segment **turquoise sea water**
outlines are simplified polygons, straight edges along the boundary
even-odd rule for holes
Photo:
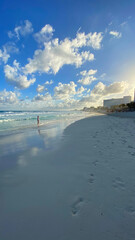
[[[79,119],[84,117],[84,112],[78,111],[41,111],[43,112],[35,111],[0,111],[0,135],[2,135],[8,132],[31,127],[36,127],[37,125],[37,116],[39,116],[40,121],[40,125],[47,125],[52,123],[56,123],[60,121],[70,121]]]

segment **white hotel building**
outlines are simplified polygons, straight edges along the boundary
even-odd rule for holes
[[[126,104],[131,102],[131,96],[124,96],[123,98],[113,99],[104,100],[103,102],[103,106],[106,107],[110,107],[114,105]]]

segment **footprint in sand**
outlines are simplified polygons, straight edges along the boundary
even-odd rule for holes
[[[130,145],[128,145],[128,148],[132,149],[134,148]]]
[[[120,177],[117,177],[113,182],[113,186],[116,190],[117,189],[125,190],[125,185],[123,181]]]
[[[95,132],[95,135],[93,135],[93,138],[96,138],[98,134],[98,132]]]
[[[124,144],[128,143],[127,142],[126,140],[121,138],[121,142]]]
[[[127,206],[126,208],[126,212],[132,216],[135,217],[135,208],[131,206]]]
[[[94,178],[94,174],[92,172],[90,175],[89,181],[88,179],[89,184],[93,184],[95,180]]]
[[[128,152],[131,156],[135,156],[135,152]]]
[[[82,197],[81,197],[77,198],[77,199],[72,205],[71,210],[72,216],[76,216],[79,212],[82,205],[84,201]]]
[[[95,166],[97,166],[98,162],[98,160],[95,160],[91,163]]]

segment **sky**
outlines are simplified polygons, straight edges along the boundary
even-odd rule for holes
[[[133,97],[135,82],[135,15],[134,11],[135,7],[135,0],[112,0],[73,0],[56,0],[26,0],[21,1],[19,0],[0,0],[0,65],[0,110],[21,110],[82,109],[83,107],[98,106],[103,106],[103,99],[117,98],[129,95]]]

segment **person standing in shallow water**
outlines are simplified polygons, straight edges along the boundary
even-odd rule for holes
[[[37,125],[39,125],[39,116],[37,116]]]

